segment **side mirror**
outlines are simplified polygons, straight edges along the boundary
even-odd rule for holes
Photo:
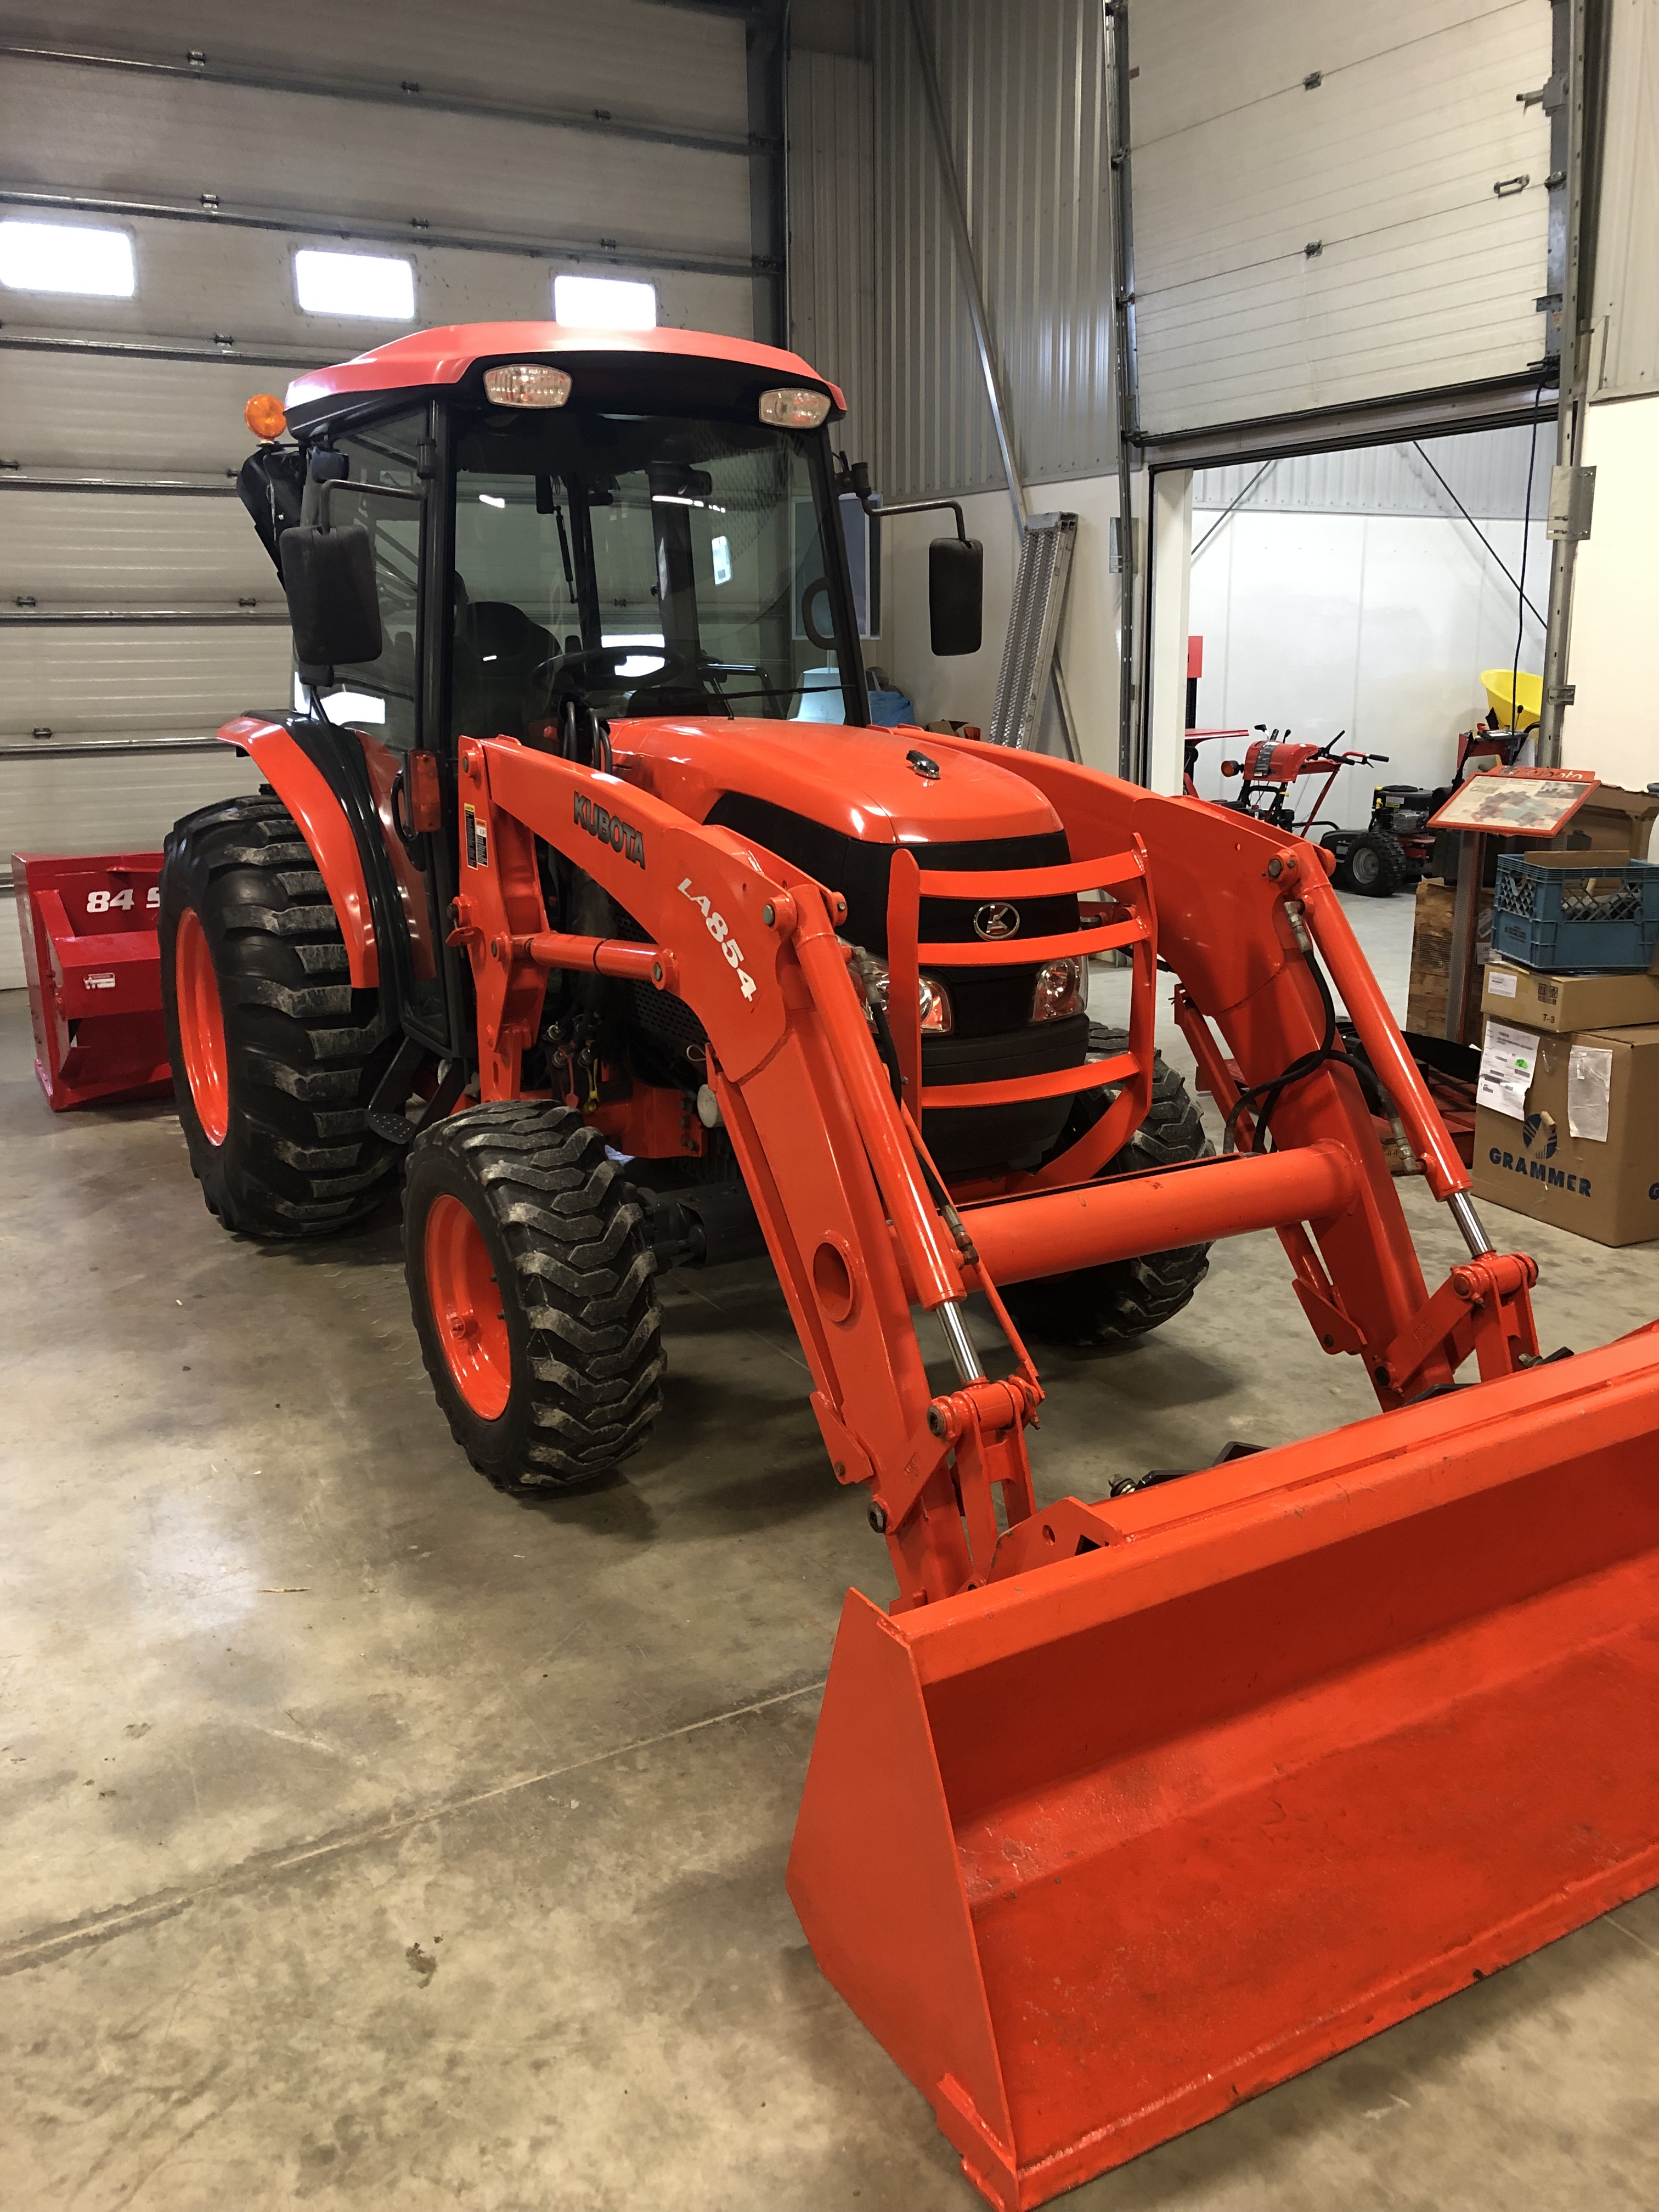
[[[325,531],[311,526],[292,526],[282,537],[282,574],[292,623],[296,658],[302,665],[319,666],[372,662],[381,657],[384,643],[369,532],[362,524],[348,524]]]
[[[932,653],[937,657],[954,657],[979,652],[982,639],[982,543],[959,538],[940,538],[931,542],[929,551],[929,605]]]

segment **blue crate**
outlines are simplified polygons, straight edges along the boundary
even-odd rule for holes
[[[1647,970],[1659,943],[1659,865],[1607,855],[1551,854],[1533,858],[1508,854],[1498,859],[1492,915],[1492,954],[1528,968],[1553,973]]]

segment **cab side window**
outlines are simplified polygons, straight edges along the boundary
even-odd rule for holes
[[[329,520],[333,526],[356,522],[368,529],[373,548],[384,644],[376,662],[337,665],[333,684],[319,688],[319,696],[330,721],[362,730],[398,751],[410,750],[416,742],[419,654],[418,616],[421,509],[407,500],[375,495],[377,486],[410,494],[419,490],[418,447],[427,434],[427,413],[423,406],[386,418],[334,442],[349,464],[347,478],[329,497]],[[303,520],[317,521],[321,487],[307,482]]]

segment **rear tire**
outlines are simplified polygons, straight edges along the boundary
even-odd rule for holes
[[[571,1109],[533,1101],[476,1106],[428,1127],[410,1148],[404,1199],[405,1271],[424,1363],[453,1435],[475,1467],[503,1490],[573,1490],[589,1488],[643,1445],[659,1411],[663,1356],[654,1268],[640,1206],[599,1134]]]
[[[1370,830],[1353,839],[1344,870],[1346,887],[1364,895],[1379,897],[1391,896],[1405,878],[1411,866],[1404,848],[1394,836],[1385,831]]]
[[[1184,1248],[1007,1286],[1003,1297],[1020,1330],[1050,1344],[1090,1346],[1134,1340],[1169,1321],[1188,1303],[1208,1269],[1208,1244]],[[1100,1171],[1099,1180],[1201,1158],[1213,1152],[1183,1079],[1155,1053],[1152,1104],[1137,1134]],[[1091,1024],[1090,1058],[1108,1058],[1128,1049],[1127,1031]],[[1092,1122],[1117,1094],[1110,1088],[1094,1093],[1080,1108],[1062,1143],[1076,1141],[1085,1114]]]
[[[166,839],[159,919],[162,1008],[176,1100],[191,1164],[209,1207],[228,1230],[264,1238],[302,1238],[346,1230],[375,1211],[391,1186],[398,1154],[368,1128],[366,1109],[394,1048],[374,991],[352,989],[343,937],[320,875],[294,820],[276,798],[261,795],[227,799],[184,817]]]

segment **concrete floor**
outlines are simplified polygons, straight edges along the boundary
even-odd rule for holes
[[[552,1505],[493,1492],[454,1451],[419,1369],[392,1224],[325,1247],[265,1249],[227,1238],[203,1209],[170,1109],[140,1106],[53,1119],[33,1086],[22,997],[0,1000],[0,1202],[6,1346],[0,1938],[6,2212],[258,2212],[301,2203],[323,2212],[962,2208],[973,2198],[926,2106],[818,1976],[784,1895],[781,1874],[836,1615],[847,1584],[888,1595],[885,1552],[824,1468],[797,1346],[764,1268],[665,1285],[672,1378],[657,1439],[604,1494]],[[1659,1892],[1070,2197],[1079,2212],[1644,2209],[1659,2200]],[[1274,1443],[1371,1410],[1362,1376],[1314,1346],[1271,1237],[1222,1245],[1194,1306],[1141,1348],[1110,1358],[1047,1357],[1051,1399],[1034,1453],[1040,1495],[1097,1494],[1113,1470],[1201,1462],[1228,1436]],[[1659,1246],[1614,1254],[1489,1209],[1494,1231],[1538,1253],[1547,1340],[1589,1345],[1659,1314]],[[1387,988],[1403,994],[1409,903],[1354,904]],[[1433,1280],[1460,1248],[1419,1185],[1404,1193]]]

